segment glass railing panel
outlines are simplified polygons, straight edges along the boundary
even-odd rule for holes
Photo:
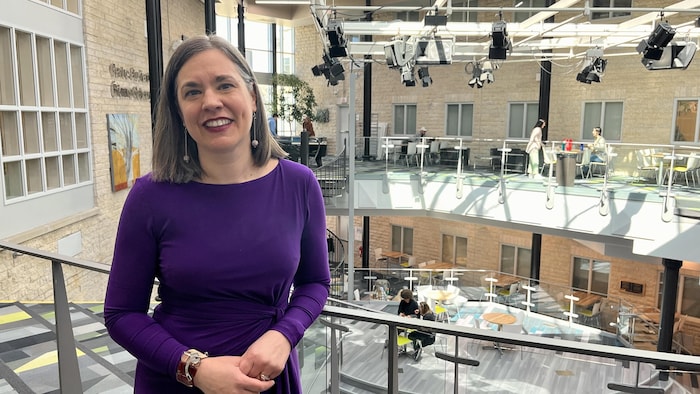
[[[359,319],[347,317],[337,318],[332,321],[348,329],[342,335],[342,357],[337,368],[338,381],[345,392],[387,392],[390,385],[406,392],[480,392],[486,387],[495,392],[515,392],[527,387],[548,392],[580,392],[583,386],[591,392],[600,392],[627,387],[654,387],[675,392],[670,386],[689,387],[697,376],[682,372],[665,376],[654,363],[632,361],[628,358],[619,359],[613,355],[622,344],[614,342],[614,337],[595,329],[493,303],[477,303],[465,318],[454,324],[435,323],[397,317],[394,313],[395,304],[368,301],[357,306],[374,312]],[[419,355],[415,356],[412,342],[391,333],[396,327],[405,328],[407,332],[422,330],[436,332],[435,341],[423,347]],[[450,359],[479,364],[456,368]],[[515,322],[507,323],[499,321],[504,316],[514,317]],[[568,339],[579,344],[566,346],[566,342],[554,338]],[[678,355],[667,359],[680,360]],[[629,357],[627,351],[619,354]],[[393,375],[394,366],[398,373]]]
[[[307,330],[303,338],[299,343],[296,348],[297,353],[299,358],[300,372],[302,379],[303,392],[316,393],[326,392],[330,381],[330,377],[331,345],[329,341],[331,337],[331,329],[322,324],[320,320],[316,320]],[[338,341],[336,345],[342,342]]]

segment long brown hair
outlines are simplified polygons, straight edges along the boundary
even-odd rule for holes
[[[224,54],[234,63],[252,96],[256,98],[256,109],[250,132],[252,140],[257,138],[258,144],[256,148],[251,147],[254,164],[259,167],[263,166],[272,158],[283,158],[287,155],[270,133],[262,98],[255,76],[242,54],[230,43],[221,37],[213,36],[197,36],[185,40],[174,52],[165,71],[156,109],[152,169],[152,178],[157,181],[165,181],[175,183],[185,183],[202,177],[203,173],[198,154],[197,145],[186,131],[178,104],[176,80],[181,69],[187,61],[196,55],[210,49],[220,50]],[[183,158],[186,154],[190,159],[187,163]],[[187,152],[185,152],[185,137],[187,141]]]

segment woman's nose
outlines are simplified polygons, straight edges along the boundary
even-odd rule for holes
[[[216,91],[212,89],[207,89],[204,93],[202,107],[203,105],[203,109],[219,109],[222,105],[220,98]]]

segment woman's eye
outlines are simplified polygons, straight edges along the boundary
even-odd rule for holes
[[[200,91],[198,90],[189,90],[184,92],[184,97],[191,97],[196,95],[199,94]]]
[[[226,90],[231,89],[235,87],[234,84],[228,83],[222,83],[219,87],[220,90]]]

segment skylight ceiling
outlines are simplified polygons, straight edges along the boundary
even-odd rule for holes
[[[619,23],[600,23],[590,20],[591,9],[585,6],[588,2],[577,0],[561,0],[546,8],[486,7],[453,7],[451,12],[466,12],[493,15],[511,15],[515,12],[535,12],[531,17],[519,23],[507,21],[508,34],[513,46],[509,59],[571,58],[584,56],[587,49],[596,47],[605,49],[607,55],[638,55],[635,49],[640,40],[648,36],[659,22],[668,19],[676,30],[676,41],[699,41],[700,29],[694,25],[700,14],[700,0],[684,0],[662,8],[594,8],[598,12],[624,11],[631,13],[632,17],[615,19]],[[360,42],[351,39],[348,45],[349,54],[356,59],[362,59],[364,55],[384,56],[384,46],[396,36],[422,36],[455,37],[453,60],[469,61],[477,57],[488,55],[492,22],[498,20],[479,22],[449,22],[443,26],[426,26],[424,22],[384,21],[365,21],[358,16],[370,12],[376,13],[420,11],[422,15],[437,8],[439,16],[450,12],[446,7],[448,0],[436,0],[431,7],[425,6],[426,2],[373,1],[371,6],[356,5],[355,1],[331,1],[311,0],[310,5],[311,13],[326,21],[334,15],[339,19],[343,19],[343,28],[346,36],[372,35],[373,42]],[[419,3],[424,6],[407,6]],[[553,16],[556,22],[550,22]]]

